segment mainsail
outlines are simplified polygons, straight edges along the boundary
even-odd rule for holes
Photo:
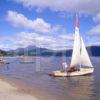
[[[81,50],[81,65],[86,66],[93,67],[92,63],[91,62],[87,51],[82,38],[81,36],[82,47]]]
[[[78,18],[77,16],[76,23],[75,32],[74,43],[72,56],[70,68],[71,67],[78,65],[79,65],[80,61],[80,38],[78,24]]]
[[[74,43],[72,57],[70,67],[77,66],[77,65],[81,65],[86,66],[93,67],[92,63],[91,62],[88,54],[86,49],[82,38],[79,33],[78,22],[78,17],[76,17],[76,23],[75,32]]]

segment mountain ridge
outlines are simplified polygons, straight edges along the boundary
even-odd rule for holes
[[[25,48],[19,48],[15,50],[11,50],[7,51],[7,55],[12,55],[10,56],[15,55],[24,56],[22,55],[31,56],[71,56],[72,54],[72,49],[66,50],[59,50],[61,51],[56,50],[52,50],[44,48],[41,48],[33,46],[29,46]],[[86,47],[87,50],[90,56],[100,56],[100,46],[90,46]]]

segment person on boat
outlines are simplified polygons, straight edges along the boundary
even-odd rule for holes
[[[65,62],[62,63],[63,69],[63,71],[66,72],[68,67],[67,63]]]
[[[79,71],[79,69],[75,66],[71,67],[67,72],[72,72]]]

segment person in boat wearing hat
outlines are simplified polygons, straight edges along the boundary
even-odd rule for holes
[[[76,66],[70,67],[68,66],[66,62],[63,62],[62,64],[63,68],[62,72],[72,72],[79,71],[79,70]]]
[[[75,66],[71,67],[68,71],[67,69],[67,72],[72,72],[79,71],[79,69]]]

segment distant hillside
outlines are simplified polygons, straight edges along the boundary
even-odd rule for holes
[[[85,48],[87,49],[87,50],[90,56],[97,56],[95,57],[100,56],[100,46],[90,46]],[[57,56],[61,56],[63,52],[63,55],[65,52],[66,56],[71,56],[72,54],[72,50],[67,50],[65,51],[61,51],[56,53]]]
[[[87,49],[90,55],[93,56],[100,56],[100,46],[89,46],[91,47],[87,47]]]
[[[0,51],[0,56],[4,56],[8,54],[4,51],[2,50],[1,50]]]
[[[26,55],[33,56],[38,56],[42,55],[43,56],[47,56],[52,55],[53,51],[54,50],[49,50],[45,48],[40,48],[33,46],[29,46],[25,48],[19,48],[15,50],[13,50],[7,51],[7,54],[10,55],[19,55],[20,56],[25,55],[28,56]]]
[[[65,50],[57,51],[51,50],[44,48],[39,48],[34,46],[30,46],[26,48],[21,48],[14,50],[7,51],[7,54],[10,55],[21,55],[19,56],[23,55],[36,56],[64,56],[62,55],[66,56],[64,55],[68,56],[71,56],[72,54],[72,50],[71,49],[69,50]],[[91,47],[87,47],[87,50],[90,56],[100,56],[100,46],[89,46]]]

